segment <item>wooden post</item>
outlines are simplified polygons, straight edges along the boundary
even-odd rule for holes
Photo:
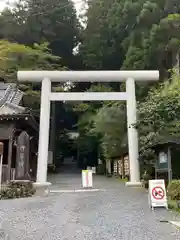
[[[168,147],[168,152],[167,156],[168,164],[168,182],[170,183],[172,180],[172,173],[171,160],[171,149],[172,148]]]
[[[55,102],[52,102],[52,115],[51,126],[50,139],[49,150],[52,151],[52,159],[53,157],[52,161],[54,165],[55,163],[55,145],[56,129],[56,115]]]
[[[1,191],[2,179],[2,171],[3,159],[3,155],[4,145],[1,141],[0,144],[0,189]]]
[[[13,139],[12,135],[9,139],[8,150],[8,166],[7,177],[7,181],[8,181],[12,180],[10,178],[11,173],[10,175],[11,171],[11,167],[12,159],[12,149]]]
[[[19,136],[17,141],[17,145],[16,162],[16,178],[17,180],[28,177],[29,175],[29,134],[28,136],[27,132],[23,131]]]
[[[121,164],[122,168],[122,179],[126,178],[125,177],[125,167],[124,160],[124,156],[123,154],[121,160],[122,158],[122,166]]]
[[[108,175],[112,173],[111,170],[111,160],[107,160],[106,163],[106,170]]]

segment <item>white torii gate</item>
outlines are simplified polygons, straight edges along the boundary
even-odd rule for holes
[[[40,124],[38,157],[37,176],[36,186],[43,187],[50,185],[47,181],[47,172],[48,154],[49,136],[50,114],[50,101],[105,101],[110,100],[114,101],[123,100],[127,101],[127,115],[128,137],[129,158],[130,164],[130,181],[126,185],[141,185],[140,180],[138,140],[138,133],[136,129],[133,125],[136,123],[136,108],[135,85],[135,81],[157,81],[159,78],[159,71],[19,71],[17,75],[20,82],[42,82],[41,95]],[[51,82],[69,82],[67,81],[74,82],[126,82],[126,92],[72,92],[61,92],[55,93],[51,92]]]

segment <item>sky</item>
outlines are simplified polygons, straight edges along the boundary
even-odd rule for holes
[[[82,2],[84,1],[80,0],[73,0],[73,3],[74,1],[78,14],[80,12],[82,7]],[[2,9],[6,6],[6,2],[8,1],[11,2],[15,0],[0,0],[0,11]]]
[[[7,0],[0,0],[0,10],[1,10],[6,6]],[[9,2],[13,1],[14,0],[9,0]]]

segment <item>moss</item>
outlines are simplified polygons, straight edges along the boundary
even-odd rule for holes
[[[121,182],[125,182],[124,183],[128,182],[128,178],[119,178],[120,183]]]

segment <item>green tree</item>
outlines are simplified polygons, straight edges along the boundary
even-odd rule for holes
[[[139,120],[137,125],[139,130],[140,136],[140,147],[141,155],[147,158],[152,157],[152,154],[150,148],[155,143],[165,139],[174,138],[179,138],[180,136],[179,132],[180,120],[180,104],[179,91],[180,77],[174,72],[170,79],[159,85],[159,87],[151,89],[145,101],[138,104],[138,112]]]
[[[180,20],[179,16],[180,8],[177,0],[170,1],[166,0],[151,1],[143,0],[134,1],[130,0],[109,1],[105,0],[97,0],[89,2],[89,8],[85,16],[87,25],[82,36],[82,43],[80,47],[80,51],[86,68],[91,69],[129,69],[133,70],[140,69],[160,69],[161,80],[165,81],[169,75],[168,69],[170,69],[179,61],[180,35]],[[118,146],[117,151],[120,151],[121,141],[127,142],[126,131],[119,122],[123,119],[122,124],[125,121],[122,116],[125,115],[125,108],[117,103],[108,108],[103,103],[102,107],[97,109],[93,121],[98,123],[94,131],[100,133],[102,143],[109,155],[114,155],[116,148],[112,146]],[[141,112],[144,110],[145,119],[154,117],[154,123],[159,116],[155,115],[150,109],[157,104],[159,113],[160,109],[159,103],[165,104],[165,111],[168,104],[163,98],[156,100],[156,90],[159,94],[166,87],[163,85],[161,90],[157,84],[153,84],[153,93],[151,97],[151,102],[149,99],[150,95],[144,99],[152,85],[143,86],[139,85],[136,86],[137,99],[140,101],[139,106],[140,121],[142,121]],[[141,152],[144,152],[143,147],[147,147],[146,152],[147,154],[148,145],[146,140],[151,138],[158,139],[157,135],[160,133],[145,126],[141,123],[140,127],[141,145]],[[169,120],[163,118],[164,124],[163,132],[171,135],[172,126],[167,124]],[[115,105],[119,106],[119,117],[114,118],[113,111]],[[105,119],[113,119],[114,123],[109,123],[111,131],[107,132],[108,126]],[[122,137],[118,139],[115,134],[123,130],[125,134],[116,134]],[[120,126],[119,130],[113,131],[113,126]],[[170,106],[174,104],[173,99],[168,97],[171,101]],[[158,125],[158,131],[161,129]],[[125,86],[121,85],[122,89]],[[110,144],[108,147],[108,141]]]
[[[87,26],[82,34],[82,43],[80,47],[80,54],[82,55],[84,62],[86,68],[91,69],[119,69],[121,64],[122,59],[122,55],[119,36],[118,35],[119,30],[113,21],[112,17],[109,13],[109,9],[114,7],[114,0],[98,0],[94,1],[90,1],[88,10],[85,16],[87,20],[86,22]]]
[[[140,0],[136,1],[130,0],[121,0],[115,1],[101,0],[98,0],[90,2],[88,11],[86,15],[87,21],[87,26],[82,37],[82,44],[80,48],[80,53],[82,54],[85,66],[89,68],[100,69],[160,69],[162,78],[166,75],[166,71],[174,65],[174,57],[179,49],[180,29],[179,25],[180,23],[179,16],[180,8],[177,0],[172,2],[163,0],[154,1]]]
[[[0,77],[4,79],[7,82],[14,82],[18,84],[17,79],[17,70],[46,70],[61,69],[65,69],[60,64],[60,58],[51,54],[48,48],[48,44],[44,44],[40,45],[36,44],[35,43],[33,47],[29,47],[21,44],[13,43],[4,40],[0,40]],[[20,84],[20,88],[26,93],[25,100],[26,107],[30,107],[39,111],[40,89],[40,84],[30,84],[26,85]]]
[[[75,104],[73,108],[76,113],[78,117],[77,128],[79,133],[79,137],[77,140],[77,145],[80,152],[80,155],[87,158],[91,160],[97,160],[97,155],[98,147],[100,138],[100,134],[96,131],[91,131],[93,127],[94,121],[94,117],[96,116],[98,109],[99,109],[105,104],[110,104],[110,102],[95,102],[97,101],[89,103],[87,102],[78,103],[80,104]],[[93,92],[109,92],[113,90],[109,87],[110,86],[100,84],[96,84],[98,85],[93,85],[86,91]],[[96,156],[92,157],[90,153],[96,153]]]
[[[100,139],[101,145],[105,159],[110,160],[114,157],[120,156],[126,148],[127,144],[126,131],[127,126],[126,122],[126,118],[124,112],[124,104],[120,103],[114,103],[111,105],[103,106],[97,113],[94,117],[93,121],[93,129],[92,131],[100,135]]]
[[[0,76],[6,80],[7,81],[16,81],[17,71],[20,70],[27,70],[25,69],[35,70],[39,69],[43,70],[48,69],[46,70],[51,70],[57,68],[62,69],[61,65],[60,64],[60,58],[51,54],[48,48],[48,44],[45,44],[41,45],[35,44],[32,48],[21,44],[13,43],[4,40],[0,40]]]
[[[61,57],[63,61],[63,65],[69,65],[71,68],[74,62],[73,51],[74,47],[76,46],[79,40],[79,23],[76,15],[76,11],[72,1],[70,0],[50,0],[19,0],[14,4],[14,8],[10,4],[10,7],[5,9],[2,13],[0,17],[1,35],[0,33],[1,38],[3,38],[23,44],[27,45],[32,46],[36,43],[40,44],[46,41],[49,42],[49,47],[53,55],[56,55]]]

